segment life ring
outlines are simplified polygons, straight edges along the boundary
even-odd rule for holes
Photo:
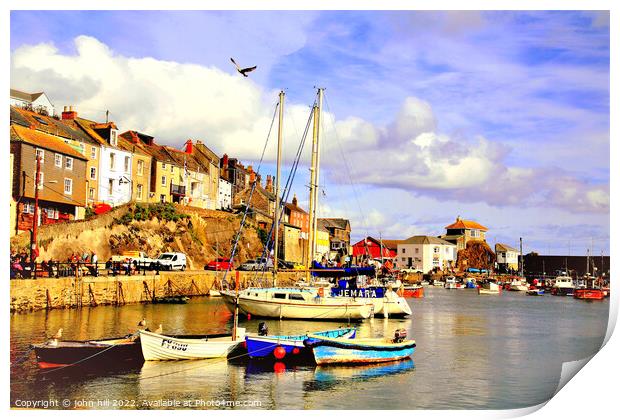
[[[324,288],[322,287],[321,286],[318,290],[318,296],[320,297],[324,297]]]

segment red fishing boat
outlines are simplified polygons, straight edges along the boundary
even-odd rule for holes
[[[601,300],[605,297],[603,289],[593,288],[582,288],[580,289],[575,289],[573,298],[577,299],[588,300]]]

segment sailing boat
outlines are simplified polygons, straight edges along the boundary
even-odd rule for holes
[[[330,296],[323,287],[284,288],[280,287],[251,287],[237,293],[226,291],[221,292],[224,303],[232,311],[235,304],[241,314],[257,317],[287,319],[338,319],[357,320],[369,318],[374,310],[373,304],[367,300],[354,297],[338,297]],[[280,218],[280,193],[279,189],[284,94],[282,90],[279,95],[279,115],[276,190],[276,203],[273,225],[275,229],[273,277],[277,279],[278,259],[278,229]],[[323,89],[318,89],[318,105],[313,105],[313,149],[311,173],[311,208],[317,195],[315,189],[318,184],[316,174],[318,167],[319,133],[319,125],[323,93]],[[312,225],[309,233],[312,235]]]

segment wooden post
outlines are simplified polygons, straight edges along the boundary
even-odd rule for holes
[[[238,318],[238,305],[239,283],[239,271],[235,271],[235,304],[234,317],[233,324],[232,337],[232,341],[236,341],[237,336]]]

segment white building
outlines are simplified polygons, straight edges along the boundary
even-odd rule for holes
[[[218,198],[217,209],[227,209],[232,208],[232,184],[228,181],[220,177],[218,183]]]
[[[44,92],[33,93],[31,94],[14,89],[10,89],[10,105],[22,108],[26,108],[36,112],[45,114],[51,116],[55,116],[55,110],[54,106]]]
[[[109,127],[109,135],[106,139],[107,142],[101,146],[101,155],[99,161],[100,170],[98,188],[98,193],[99,201],[115,206],[129,202],[132,194],[132,156],[131,152],[123,150],[118,147],[117,132],[117,128]]]
[[[411,268],[426,273],[436,268],[443,270],[453,266],[456,261],[457,253],[457,246],[451,243],[436,237],[419,235],[413,236],[399,243],[397,249],[396,266],[401,269],[404,268]]]
[[[519,257],[519,251],[516,249],[505,244],[497,243],[495,247],[497,266],[500,271],[514,270],[518,270],[519,266],[518,255]]]

